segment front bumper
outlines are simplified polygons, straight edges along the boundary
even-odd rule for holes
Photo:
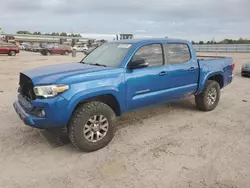
[[[25,124],[29,126],[40,128],[41,127],[37,126],[33,120],[32,116],[26,113],[24,109],[23,109],[18,101],[15,101],[13,104],[13,106],[16,112],[20,118],[24,123]]]
[[[34,100],[31,104],[33,109],[43,109],[46,113],[44,117],[39,117],[32,114],[31,112],[27,111],[19,101],[15,101],[13,105],[14,108],[16,112],[22,121],[27,125],[35,128],[44,129],[62,127],[66,127],[70,118],[71,114],[67,109],[68,105],[68,101],[62,97],[60,96],[55,97],[57,98],[43,99],[38,99]]]

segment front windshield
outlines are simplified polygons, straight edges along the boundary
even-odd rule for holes
[[[131,46],[131,44],[122,44],[110,43],[106,43],[97,48],[84,58],[81,62],[81,63],[90,64],[97,64],[109,67],[119,67],[120,64],[123,59]]]

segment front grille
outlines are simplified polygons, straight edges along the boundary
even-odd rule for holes
[[[26,112],[30,112],[33,108],[31,102],[26,99],[27,98],[22,95],[20,94],[19,93],[18,98],[19,104],[23,107]]]
[[[27,76],[21,73],[20,74],[19,83],[19,87],[18,92],[29,101],[35,100],[36,98],[36,96],[33,90],[34,85],[33,84],[31,79]]]

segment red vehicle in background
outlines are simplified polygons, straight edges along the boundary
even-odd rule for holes
[[[63,55],[67,55],[72,52],[72,50],[70,46],[66,45],[60,45],[56,46],[49,46],[41,50],[41,54],[44,55],[58,54]]]
[[[0,54],[8,54],[10,56],[15,56],[18,52],[19,54],[20,50],[19,47],[13,44],[9,43],[0,43]]]

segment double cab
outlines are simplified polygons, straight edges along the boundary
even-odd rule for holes
[[[139,40],[134,39],[128,40],[115,41],[104,44],[96,49],[86,56],[79,62],[47,66],[24,71],[20,74],[18,99],[14,103],[14,108],[24,123],[30,126],[42,129],[62,128],[66,129],[71,142],[77,147],[84,151],[95,151],[107,145],[112,139],[114,135],[113,120],[128,111],[131,111],[148,106],[169,101],[181,99],[193,95],[195,96],[196,107],[203,111],[212,111],[217,105],[220,98],[220,90],[232,82],[234,65],[232,58],[220,57],[197,57],[194,49],[189,41],[173,39],[151,39]]]

